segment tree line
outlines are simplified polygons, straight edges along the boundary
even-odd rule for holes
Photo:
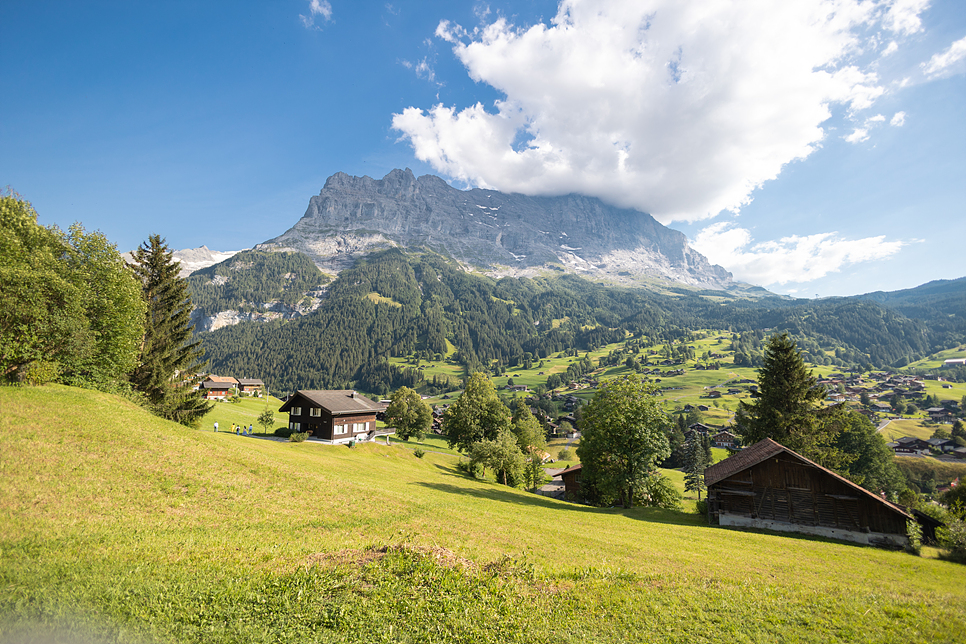
[[[202,364],[200,343],[193,341],[190,321],[192,303],[185,280],[178,277],[179,266],[162,239],[155,234],[136,251],[129,265],[101,232],[88,232],[77,222],[66,230],[38,225],[37,214],[30,203],[13,193],[0,196],[0,378],[9,383],[44,384],[54,382],[124,394],[161,416],[187,424],[195,423],[210,407],[190,385]]]

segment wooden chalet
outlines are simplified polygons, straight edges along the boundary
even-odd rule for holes
[[[262,380],[258,379],[238,379],[238,388],[240,392],[248,393],[260,391],[264,390],[265,386]]]
[[[733,449],[738,447],[740,443],[739,437],[733,433],[725,430],[726,431],[719,431],[711,436],[712,445],[715,447],[724,448],[729,448]]]
[[[579,492],[582,467],[581,463],[563,470],[556,475],[562,479],[564,486],[564,494],[567,495],[569,493],[575,494]]]
[[[299,390],[294,394],[280,407],[279,412],[289,414],[289,428],[295,431],[306,432],[316,439],[333,443],[346,443],[351,441],[368,440],[376,435],[376,413],[384,410],[384,406],[351,390]]]
[[[204,399],[209,400],[224,400],[231,396],[234,388],[233,384],[228,382],[214,381],[209,379],[202,382],[199,387],[202,390]]]
[[[238,380],[233,377],[227,376],[208,375],[203,382],[204,383],[210,382],[211,383],[217,383],[228,384],[232,388],[236,388],[238,385]]]
[[[913,517],[902,509],[770,439],[765,439],[706,469],[705,480],[708,490],[709,519],[717,518],[719,525],[804,533],[878,546],[903,547],[908,543],[906,525]]]

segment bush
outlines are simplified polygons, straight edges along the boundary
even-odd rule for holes
[[[571,459],[572,454],[570,449],[566,447],[562,447],[559,451],[557,455],[559,460],[563,461],[567,461]]]
[[[479,464],[461,458],[456,465],[457,470],[474,478],[482,478],[482,469]]]
[[[289,442],[303,442],[308,438],[308,433],[304,432],[294,432],[289,435]]]
[[[708,512],[708,503],[706,499],[703,499],[696,502],[696,514],[703,516],[707,516]]]
[[[59,363],[52,361],[37,360],[30,363],[23,368],[20,374],[20,377],[23,383],[36,386],[44,385],[52,382],[56,382],[60,376],[61,369]]]
[[[293,430],[287,427],[279,428],[275,429],[274,434],[275,436],[283,438],[289,438],[293,434]]]
[[[907,536],[909,540],[907,551],[917,556],[921,556],[922,544],[922,530],[917,520],[911,519],[907,521]]]
[[[413,451],[413,455],[418,458],[422,458],[425,454],[424,450],[418,447],[416,447]]]
[[[945,528],[941,527],[937,529],[937,536],[941,548],[945,549],[944,558],[961,563],[966,563],[966,522],[957,519],[953,519],[947,523]]]

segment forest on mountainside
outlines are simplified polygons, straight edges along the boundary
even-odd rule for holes
[[[701,293],[683,290],[669,295],[643,289],[606,286],[571,275],[534,278],[505,278],[497,280],[464,271],[433,253],[411,254],[395,249],[367,256],[332,282],[318,311],[302,318],[264,323],[245,323],[200,335],[213,371],[263,379],[272,391],[283,392],[303,388],[354,388],[379,394],[419,381],[418,371],[388,364],[388,357],[410,356],[437,359],[450,353],[469,373],[489,368],[492,363],[513,364],[568,350],[592,350],[629,337],[645,337],[653,343],[668,343],[687,335],[689,329],[718,328],[738,333],[786,331],[802,340],[807,350],[818,358],[826,358],[825,351],[834,351],[837,361],[860,368],[897,366],[961,341],[966,334],[964,311],[929,319],[912,319],[872,301],[852,297],[823,300],[786,300],[778,297],[755,300],[708,298]]]
[[[306,298],[306,293],[320,288],[329,282],[330,278],[319,270],[306,255],[295,252],[270,252],[251,250],[240,252],[225,261],[194,272],[188,278],[193,304],[206,317],[226,310],[249,311],[258,309],[265,303],[279,302],[292,308]]]

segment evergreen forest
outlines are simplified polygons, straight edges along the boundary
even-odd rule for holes
[[[437,254],[388,250],[366,257],[329,284],[318,310],[302,318],[264,323],[243,323],[200,336],[214,372],[261,378],[273,392],[318,388],[353,388],[380,395],[402,386],[412,386],[421,380],[418,370],[389,364],[389,357],[447,358],[463,365],[466,375],[498,365],[524,364],[561,352],[587,351],[630,338],[663,345],[687,337],[691,329],[718,328],[736,333],[736,364],[760,365],[762,338],[781,330],[795,338],[809,360],[818,363],[829,360],[857,369],[901,367],[928,354],[959,344],[966,333],[966,302],[961,281],[923,298],[858,297],[799,300],[775,297],[754,300],[680,287],[662,291],[602,285],[573,275],[495,279],[465,271]],[[192,297],[197,306],[212,307],[216,299],[199,291],[199,282],[227,272],[220,264],[191,276]],[[295,255],[257,260],[285,262],[285,267],[265,271],[264,284],[277,284],[276,272],[295,273],[301,259]],[[262,296],[240,295],[238,289],[231,302],[252,302]],[[306,268],[300,283],[307,284],[319,277]]]

